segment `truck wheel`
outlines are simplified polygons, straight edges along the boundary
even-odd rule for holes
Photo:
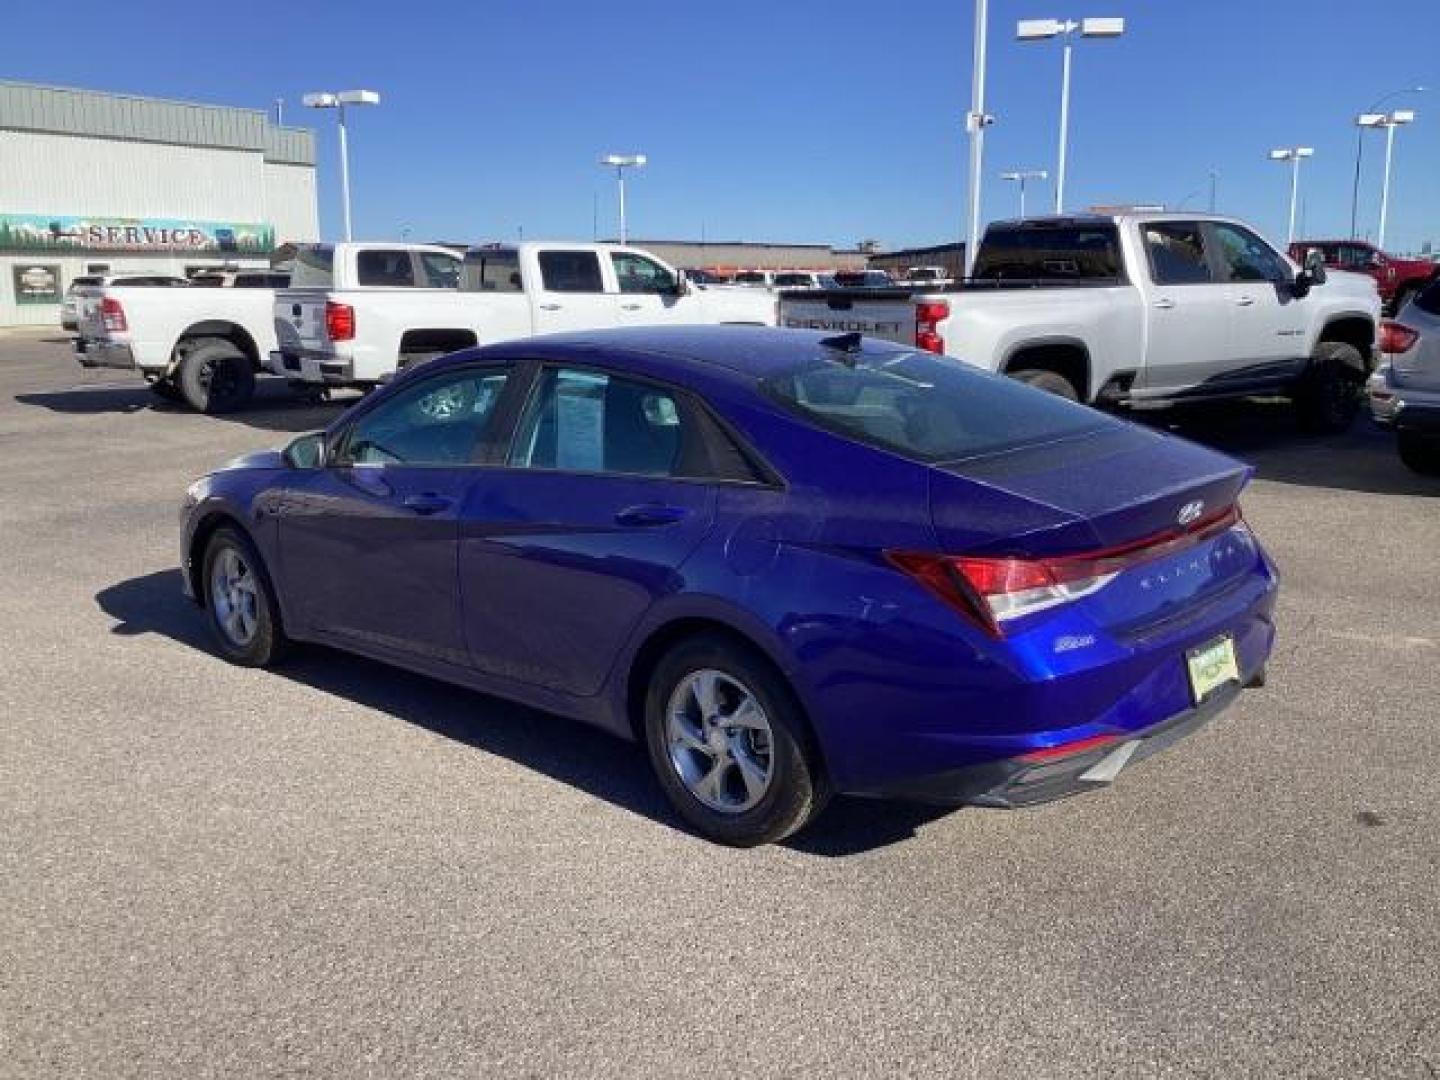
[[[216,338],[200,338],[190,344],[179,367],[178,381],[186,403],[199,412],[213,414],[233,412],[247,404],[253,396],[255,385],[255,373],[248,357],[229,341]]]
[[[1073,383],[1061,374],[1047,370],[1036,369],[1010,373],[1013,378],[1031,386],[1071,401],[1079,401],[1079,394]]]
[[[1403,463],[1412,470],[1423,475],[1432,476],[1440,476],[1440,436],[1423,434],[1412,431],[1401,431],[1398,436],[1398,445],[1399,455]]]
[[[1338,434],[1348,430],[1360,408],[1364,366],[1359,350],[1347,343],[1322,341],[1317,346],[1308,370],[1301,378],[1294,392],[1293,401],[1301,429],[1316,434]]]

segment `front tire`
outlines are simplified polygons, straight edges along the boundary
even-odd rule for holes
[[[1401,431],[1398,435],[1398,447],[1399,455],[1403,463],[1414,472],[1428,476],[1440,476],[1440,435],[1426,435],[1411,431]]]
[[[722,637],[706,635],[682,641],[660,660],[651,678],[645,700],[645,739],[651,762],[668,798],[685,821],[704,837],[731,846],[748,847],[777,842],[802,828],[818,814],[828,799],[828,789],[799,706],[790,689],[772,665],[751,650]]]
[[[157,398],[168,403],[183,404],[185,400],[181,390],[174,381],[168,378],[158,378],[148,383],[148,388]]]
[[[289,646],[280,621],[279,608],[262,561],[252,543],[235,528],[225,526],[216,530],[206,548],[203,566],[204,600],[210,626],[221,654],[233,663],[247,667],[269,667],[283,657]]]
[[[1350,428],[1360,408],[1364,366],[1359,350],[1347,343],[1330,341],[1318,343],[1308,370],[1301,378],[1292,398],[1301,429],[1314,434],[1341,434]]]
[[[189,344],[180,363],[177,379],[185,402],[198,412],[215,415],[232,412],[244,407],[253,397],[255,386],[255,371],[249,358],[230,341],[217,338],[201,338]]]
[[[1057,372],[1040,369],[1018,371],[1012,373],[1012,377],[1026,384],[1070,401],[1080,401],[1079,391],[1070,380]]]

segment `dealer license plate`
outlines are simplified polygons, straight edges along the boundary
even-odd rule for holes
[[[1187,663],[1192,692],[1196,703],[1200,703],[1214,691],[1229,682],[1240,680],[1233,639],[1226,635],[1188,652]]]

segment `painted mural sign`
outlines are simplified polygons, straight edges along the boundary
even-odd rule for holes
[[[274,228],[264,223],[226,223],[170,219],[87,217],[64,215],[0,213],[0,250],[61,252],[69,250],[112,250],[263,255],[271,253],[275,245]]]

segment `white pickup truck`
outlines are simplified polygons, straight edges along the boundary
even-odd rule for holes
[[[117,368],[140,371],[155,393],[166,400],[181,401],[204,413],[225,413],[244,407],[250,400],[265,358],[275,349],[274,310],[276,290],[270,286],[273,272],[260,271],[221,279],[221,287],[157,288],[117,286],[87,287],[76,291],[77,336],[73,345],[78,362],[86,368]],[[453,287],[459,276],[460,254],[445,248],[422,245],[373,245],[356,243],[336,246],[342,265],[352,265],[373,247],[391,256],[398,250],[406,257],[433,263]],[[340,283],[363,291],[367,283],[342,277]]]
[[[274,305],[276,347],[269,364],[271,372],[314,386],[370,386],[383,380],[398,370],[459,348],[546,333],[630,325],[729,323],[775,325],[776,299],[766,292],[693,285],[679,272],[642,250],[609,244],[530,242],[474,247],[466,253],[459,287],[346,289],[345,278],[365,280],[364,269],[353,264],[358,254],[319,244],[298,250],[291,288],[276,293]]]
[[[992,224],[979,250],[973,278],[946,289],[818,290],[781,295],[780,325],[878,336],[954,357],[1074,399],[1105,405],[1155,406],[1190,400],[1282,393],[1293,398],[1302,424],[1312,431],[1338,431],[1348,427],[1360,405],[1359,391],[1372,365],[1381,301],[1369,277],[1325,270],[1317,260],[1301,269],[1240,221],[1204,214],[1124,213],[1023,219]]]

